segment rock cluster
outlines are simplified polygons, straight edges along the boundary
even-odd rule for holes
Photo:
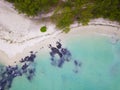
[[[75,69],[73,70],[76,74],[78,72],[79,68],[80,68],[82,63],[77,60],[73,60],[72,57],[71,53],[67,48],[63,48],[61,43],[58,41],[57,40],[56,45],[54,48],[50,43],[49,47],[51,50],[50,54],[51,58],[51,64],[54,66],[56,66],[60,68],[62,67],[65,61],[68,62],[73,61],[74,65],[75,65]],[[60,58],[56,58],[56,55],[60,56],[58,57]]]
[[[34,61],[36,57],[36,54],[32,52],[31,52],[30,56],[26,56],[26,57],[21,59],[20,61],[20,65],[10,66],[11,65],[7,66],[1,66],[0,69],[1,69],[0,76],[0,90],[3,90],[10,89],[14,78],[17,78],[15,77],[26,75],[26,76],[28,80],[32,80],[32,79],[35,74],[35,68]]]

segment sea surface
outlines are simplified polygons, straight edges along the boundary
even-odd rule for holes
[[[51,51],[46,51],[42,50],[37,53],[37,56],[35,60],[35,66],[36,70],[35,75],[31,81],[27,80],[26,76],[23,75],[23,76],[16,77],[13,81],[12,86],[10,89],[11,90],[120,90],[120,41],[113,43],[111,38],[110,38],[103,36],[96,35],[92,36],[93,35],[87,36],[74,35],[67,38],[68,39],[61,40],[62,45],[66,48],[71,52],[72,58],[70,62],[65,62],[61,68],[52,65],[51,62],[49,52]],[[78,69],[74,64],[74,60],[80,61],[81,65]],[[76,68],[77,68],[77,72],[75,72]]]

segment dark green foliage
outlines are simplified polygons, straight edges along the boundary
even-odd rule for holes
[[[51,8],[51,7],[55,6],[58,2],[58,0],[8,0],[6,1],[13,2],[16,9],[19,9],[17,10],[21,13],[24,13],[28,15],[29,16],[34,16],[38,14],[39,13],[44,13],[50,10]]]
[[[111,19],[109,20],[114,20],[120,22],[120,0],[94,0],[96,1],[93,9],[93,13],[92,14],[96,17],[101,17]]]
[[[71,8],[67,7],[63,8],[63,9],[61,13],[62,14],[56,15],[56,18],[54,16],[53,20],[55,18],[55,19],[57,26],[58,27],[62,29],[66,27],[67,27],[71,26],[69,25],[73,23],[73,16],[71,10]]]
[[[35,16],[41,13],[46,13],[52,10],[54,10],[54,13],[51,18],[53,22],[55,22],[57,27],[58,27],[64,31],[69,31],[69,28],[68,28],[74,21],[78,21],[78,23],[82,23],[83,25],[87,25],[90,20],[91,19],[95,18],[99,18],[101,17],[109,19],[113,21],[117,21],[120,22],[120,0],[68,0],[64,1],[60,0],[6,0],[13,3],[15,7],[20,13],[24,13],[28,15],[29,16]]]
[[[46,32],[47,31],[47,27],[46,26],[42,26],[40,29],[41,32]]]
[[[16,0],[8,0],[6,1],[14,3]]]

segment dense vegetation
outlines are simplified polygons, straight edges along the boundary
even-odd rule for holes
[[[50,9],[55,6],[57,4],[58,0],[50,0],[52,1],[48,0],[7,0],[7,1],[14,3],[15,8],[19,10],[18,11],[21,13],[24,13],[28,15],[29,16],[35,16],[39,13],[44,13],[50,11],[48,10],[52,10]]]
[[[35,16],[42,13],[47,13],[51,11],[54,11],[54,13],[51,17],[51,20],[57,24],[55,25],[63,30],[63,31],[68,32],[70,24],[71,24],[75,21],[79,22],[77,23],[83,23],[81,24],[86,25],[89,21],[90,19],[97,18],[101,17],[109,19],[113,21],[117,21],[120,22],[120,0],[6,0],[13,3],[15,7],[20,13],[24,13],[28,15],[29,16]]]

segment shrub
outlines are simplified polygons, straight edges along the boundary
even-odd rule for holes
[[[40,29],[41,32],[46,32],[47,31],[47,27],[46,26],[42,26]]]

